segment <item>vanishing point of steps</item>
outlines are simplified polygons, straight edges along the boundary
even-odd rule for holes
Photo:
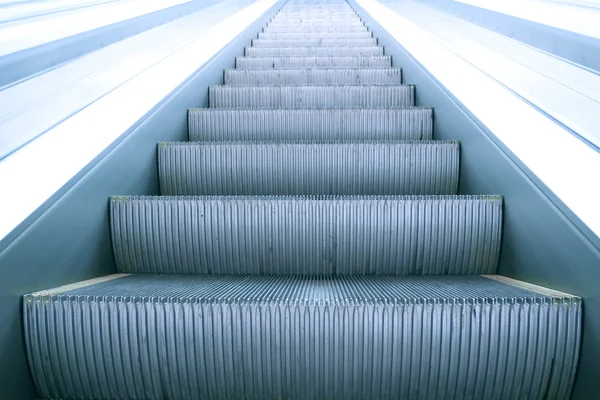
[[[209,107],[189,110],[189,142],[158,144],[158,168],[162,196],[114,196],[110,202],[111,238],[118,273],[24,296],[25,341],[33,378],[41,398],[97,399],[568,399],[577,366],[581,324],[580,298],[496,275],[501,246],[503,199],[500,195],[459,195],[460,143],[435,140],[431,108],[415,106],[415,86],[403,83],[402,73],[347,2],[339,0],[291,0],[278,12],[236,60],[235,69],[224,71],[224,85],[209,87]]]

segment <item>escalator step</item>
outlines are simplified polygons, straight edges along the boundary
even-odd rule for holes
[[[236,58],[235,69],[283,69],[306,68],[388,68],[392,67],[392,60],[390,56],[351,56],[295,57],[291,56],[283,57],[247,57],[241,56]]]
[[[260,32],[257,37],[262,40],[292,40],[303,39],[301,40],[312,39],[367,39],[372,38],[372,32],[365,31],[363,32],[345,32],[321,33],[317,32],[309,33],[270,33]]]
[[[199,142],[159,143],[158,155],[160,188],[163,195],[408,195],[414,194],[431,195],[451,195],[457,193],[459,165],[459,142],[431,141],[401,142],[377,142]]]
[[[356,109],[348,108],[316,109],[250,109],[226,110],[202,108],[189,110],[188,119],[189,141],[281,140],[428,140],[432,138],[433,128],[433,113],[431,108],[405,108]]]
[[[123,399],[247,399],[364,399],[401,398],[488,399],[501,392],[506,399],[568,398],[576,370],[582,311],[580,298],[496,276],[389,277],[182,276],[114,275],[24,296],[24,336],[34,378],[41,398],[95,399],[100,398]]]
[[[229,69],[224,71],[224,81],[225,85],[400,85],[402,82],[402,70],[399,68],[368,68],[364,69],[348,68],[325,69],[323,68],[297,68],[299,69],[279,70],[241,70]]]
[[[215,86],[209,88],[209,106],[223,108],[249,108],[253,107],[268,108],[296,108],[319,107],[380,107],[384,106],[397,107],[414,106],[414,85],[398,85],[394,86],[384,85],[368,85],[351,86],[345,85],[323,86],[315,85],[313,86]]]
[[[326,9],[322,8],[322,9],[315,8],[307,9],[306,8],[293,10],[288,8],[282,9],[278,12],[272,18],[283,16],[294,16],[298,15],[305,16],[322,16],[337,15],[354,16],[359,17],[357,13],[350,7],[343,7],[331,8],[331,7]]]
[[[285,12],[281,12],[272,17],[269,22],[280,20],[286,21],[291,20],[300,20],[323,19],[344,18],[349,19],[360,20],[360,17],[356,13],[349,9],[323,9],[316,12],[296,11]]]
[[[323,39],[279,39],[275,40],[257,39],[252,40],[252,46],[259,48],[266,47],[270,48],[285,47],[362,47],[377,46],[377,39],[373,38],[361,39],[348,38],[334,39],[325,38]]]
[[[285,27],[264,27],[262,32],[277,33],[299,33],[304,32],[308,33],[317,32],[323,32],[327,33],[332,32],[365,32],[369,29],[365,26],[330,26],[311,26],[301,25],[303,26]]]
[[[281,56],[384,56],[384,51],[383,47],[373,46],[367,47],[293,47],[271,48],[267,48],[245,47],[245,56],[252,57]]]
[[[333,13],[321,14],[291,13],[283,14],[279,14],[271,18],[268,23],[280,22],[303,23],[328,22],[336,23],[353,22],[362,22],[358,15],[351,13],[331,12]]]
[[[203,274],[398,275],[487,274],[496,272],[501,237],[502,201],[501,196],[433,196],[313,197],[309,196],[287,197],[158,197],[113,197],[111,203],[111,227],[113,247],[118,271],[126,273]]]
[[[364,22],[357,18],[355,20],[354,18],[350,20],[328,21],[324,20],[306,21],[275,21],[267,23],[266,26],[268,28],[285,28],[308,27],[324,27],[333,26],[356,27],[365,27]]]

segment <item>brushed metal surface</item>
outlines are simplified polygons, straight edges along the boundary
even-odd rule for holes
[[[350,108],[318,109],[239,109],[235,110],[217,109],[190,109],[188,115],[189,139],[193,141],[281,140],[427,140],[432,138],[433,130],[433,113],[430,108],[412,107],[405,108],[354,109]]]
[[[384,55],[384,51],[383,47],[374,46],[360,47],[299,47],[262,48],[250,47],[245,47],[245,56],[250,57],[283,56],[380,56]]]
[[[280,47],[362,47],[377,46],[377,38],[328,38],[304,39],[258,39],[252,40],[252,47],[262,48],[263,47],[275,48]]]
[[[392,66],[392,61],[390,56],[333,56],[311,57],[302,57],[288,56],[278,57],[274,56],[270,57],[242,57],[236,57],[235,66],[237,70],[250,69],[282,69],[305,68],[388,68]]]
[[[225,85],[398,85],[402,83],[402,74],[400,68],[346,68],[302,68],[282,70],[245,70],[229,69],[224,71],[224,81]]]
[[[429,275],[492,274],[496,272],[502,229],[502,198],[497,196],[340,196],[252,197],[248,196],[202,197],[134,197],[118,196],[111,199],[111,235],[118,272],[128,273],[199,274],[356,275]]]
[[[459,143],[450,141],[395,141],[365,142],[202,142],[159,143],[158,151],[159,178],[162,195],[360,195],[457,194],[459,169]]]
[[[421,399],[566,398],[565,387],[555,383],[572,381],[577,352],[581,313],[581,300],[570,296],[548,296],[482,277],[263,277],[157,276],[132,275],[62,292],[52,291],[24,296],[24,315],[28,353],[40,395],[45,398],[109,399],[170,399],[281,398],[306,399]]]
[[[276,40],[285,39],[287,40],[294,39],[365,39],[372,38],[372,32],[365,31],[363,32],[339,32],[321,33],[317,32],[307,33],[272,33],[258,32],[258,39],[263,39]]]
[[[301,108],[334,107],[354,107],[358,108],[391,107],[410,107],[415,105],[414,85],[344,85],[340,84],[332,85],[322,85],[312,84],[308,86],[214,86],[209,88],[209,108],[249,108],[253,107],[268,108],[282,108],[286,109]],[[343,74],[339,74],[339,78],[344,78]]]

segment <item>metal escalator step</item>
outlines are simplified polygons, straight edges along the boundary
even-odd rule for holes
[[[120,197],[112,197],[110,217],[113,247],[118,272],[129,273],[192,274],[364,275],[431,275],[490,274],[496,272],[500,245],[502,216],[502,198],[498,196],[377,196],[315,197],[309,196],[287,197],[163,197]]]
[[[377,38],[357,39],[334,39],[324,38],[322,39],[279,39],[275,40],[259,39],[252,40],[252,46],[257,48],[262,47],[318,47],[362,47],[377,46]]]
[[[318,6],[309,8],[303,7],[295,7],[282,9],[277,15],[285,15],[304,14],[313,15],[321,13],[326,14],[335,14],[339,13],[344,14],[356,14],[354,10],[350,7],[342,6],[343,7],[333,6]]]
[[[325,69],[323,68],[297,68],[299,69],[277,70],[224,70],[224,81],[225,85],[312,85],[316,84],[325,85],[341,85],[345,84],[356,85],[398,85],[402,83],[402,70],[399,68],[370,68],[366,69],[348,68]]]
[[[329,21],[301,22],[288,22],[284,21],[278,22],[276,21],[266,24],[266,27],[275,29],[282,28],[290,29],[291,28],[314,27],[327,27],[332,26],[355,27],[365,27],[364,22],[358,20],[352,21],[328,22]]]
[[[457,193],[459,170],[459,143],[449,141],[369,142],[198,142],[160,143],[158,149],[159,178],[162,195],[413,195],[451,195]]]
[[[578,297],[495,276],[386,277],[191,276],[113,275],[23,296],[24,336],[34,381],[42,398],[110,399],[233,399],[376,399],[385,398],[503,399],[567,399],[572,388],[580,347],[582,307]]]
[[[343,17],[329,16],[331,17],[324,16],[324,17],[300,19],[301,18],[275,18],[265,24],[268,26],[284,26],[288,25],[292,26],[311,25],[331,25],[354,26],[365,26],[364,22],[357,16],[351,17]]]
[[[340,16],[333,16],[311,17],[276,17],[267,23],[268,26],[287,25],[332,25],[355,26],[359,26],[364,25],[363,21],[356,16],[348,17],[344,16],[338,17]]]
[[[330,107],[404,107],[415,106],[415,91],[413,85],[359,85],[355,86],[345,85],[334,85],[328,86],[317,85],[313,86],[215,86],[209,88],[209,108],[289,108]]]
[[[433,113],[431,108],[406,108],[355,109],[351,108],[316,109],[240,109],[230,110],[201,108],[189,110],[188,117],[189,141],[281,140],[428,140],[432,138],[433,128]]]
[[[372,32],[366,31],[361,32],[335,32],[325,33],[321,32],[305,33],[270,33],[260,32],[258,35],[258,39],[265,40],[295,40],[302,39],[300,40],[311,39],[368,39],[373,37]]]
[[[240,56],[236,58],[235,69],[284,69],[307,68],[392,68],[392,60],[390,56],[350,56],[346,57],[342,56],[304,57],[248,57]]]
[[[267,48],[245,47],[245,56],[252,57],[279,56],[384,56],[384,47],[370,46],[368,47],[294,47],[272,48]]]
[[[264,27],[262,32],[277,33],[289,33],[308,32],[306,33],[315,32],[365,32],[369,29],[365,26],[330,26],[305,26],[283,27]]]
[[[280,12],[270,19],[270,21],[278,20],[301,19],[299,20],[310,19],[320,19],[343,18],[353,18],[358,19],[361,17],[354,12],[347,10],[322,10],[317,12],[302,11],[290,12]]]
[[[272,17],[269,22],[280,21],[304,21],[323,20],[327,21],[332,20],[350,20],[352,21],[361,20],[359,16],[356,13],[344,11],[334,11],[326,13],[309,13],[303,12],[283,13],[279,13]]]

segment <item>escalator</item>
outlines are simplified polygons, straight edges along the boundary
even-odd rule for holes
[[[118,273],[24,296],[25,341],[33,379],[41,398],[104,399],[161,398],[441,398],[446,399],[569,398],[577,365],[581,325],[581,301],[578,297],[497,275],[502,235],[503,198],[497,194],[459,195],[460,142],[435,139],[432,108],[415,106],[418,87],[403,83],[402,74],[354,10],[345,2],[333,0],[289,1],[236,60],[236,68],[224,71],[224,85],[209,87],[209,107],[189,110],[189,142],[159,142],[157,158],[161,196],[115,196],[110,199],[111,240]]]

